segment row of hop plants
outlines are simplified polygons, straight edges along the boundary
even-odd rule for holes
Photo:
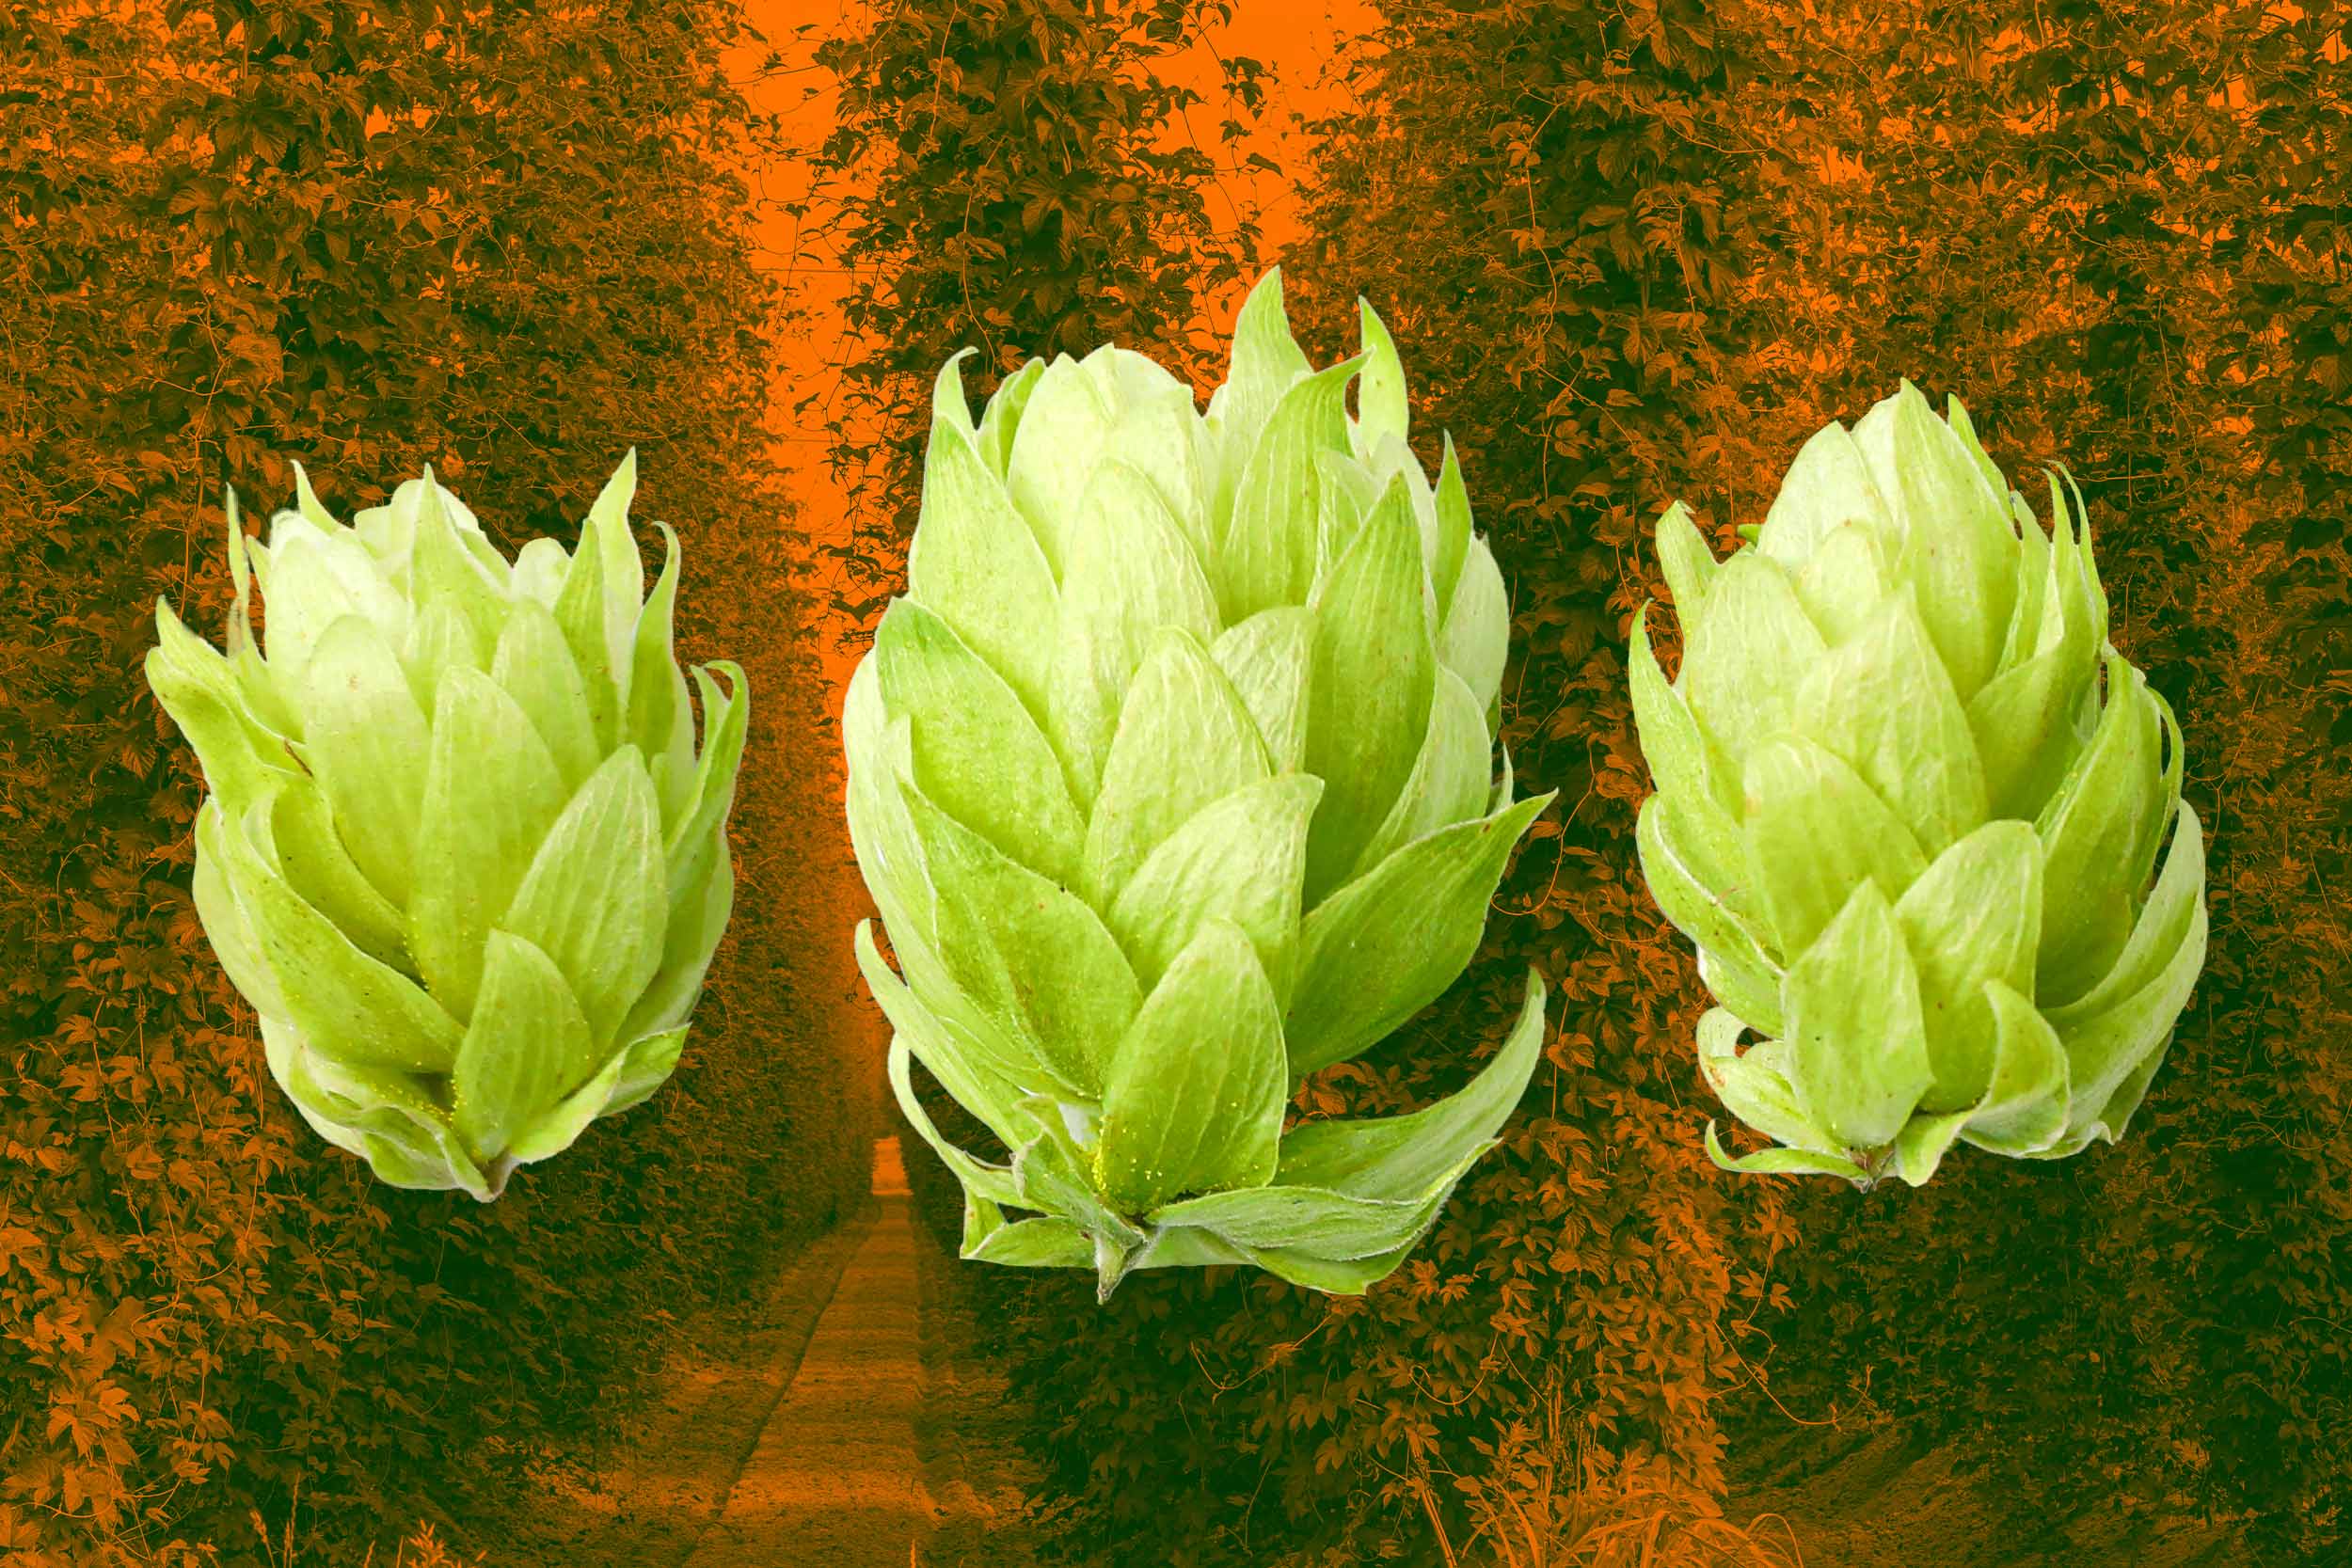
[[[282,764],[199,718],[243,772],[285,775],[267,811],[205,817],[197,759],[138,678],[161,595],[208,641],[240,614],[221,496],[297,504],[296,459],[336,518],[373,508],[429,463],[463,493],[507,552],[534,531],[574,546],[601,480],[634,438],[644,448],[649,509],[687,536],[675,631],[691,658],[736,653],[758,696],[742,744],[754,755],[796,752],[823,705],[787,575],[795,550],[788,500],[757,452],[776,301],[717,212],[740,210],[745,193],[711,150],[742,143],[746,113],[713,64],[739,19],[717,5],[635,19],[623,50],[603,10],[474,18],[459,32],[413,8],[246,5],[15,9],[2,18],[0,267],[13,304],[0,382],[0,504],[16,520],[0,541],[11,700],[0,726],[0,952],[8,958],[0,1120],[0,1555],[33,1568],[97,1561],[186,1564],[387,1560],[405,1524],[506,1507],[529,1469],[594,1447],[696,1307],[740,1295],[773,1256],[861,1200],[868,1159],[872,1078],[859,1035],[840,1025],[850,953],[831,913],[855,886],[818,847],[838,836],[824,773],[766,768],[741,782],[731,814],[739,898],[766,913],[725,938],[668,1092],[596,1128],[565,1162],[529,1171],[496,1202],[387,1187],[303,1117],[412,1162],[431,1138],[338,1117],[353,1100],[315,1071],[297,1101],[272,1078],[294,1058],[276,1006],[265,1028],[218,967],[236,937],[203,927],[231,886],[277,900],[270,921],[306,918],[262,884],[288,863],[316,876],[317,799]],[[256,645],[329,631],[246,585]],[[383,911],[345,879],[342,906],[389,953]],[[303,546],[288,572],[335,581],[348,559]],[[478,171],[459,201],[445,187],[449,167]]]
[[[963,1258],[1019,1268],[1090,1270],[1104,1303],[1131,1272],[1241,1264],[1318,1291],[1356,1296],[1404,1264],[1524,1096],[1547,1029],[1540,976],[1494,1056],[1454,1095],[1403,1116],[1290,1117],[1302,1083],[1377,1044],[1445,991],[1478,947],[1504,862],[1551,795],[1520,800],[1493,736],[1508,647],[1504,589],[1450,454],[1433,483],[1411,452],[1403,360],[1369,306],[1359,354],[1317,372],[1289,332],[1275,274],[1242,307],[1228,377],[1200,415],[1186,385],[1126,350],[1031,362],[972,420],[952,361],[942,372],[908,583],[850,683],[844,718],[850,829],[900,971],[860,931],[860,964],[894,1030],[888,1067],[901,1112],[964,1186]],[[2170,711],[2111,645],[2093,555],[2054,479],[2053,539],[1991,464],[1957,402],[1939,419],[1908,383],[1855,424],[1817,434],[1746,546],[1719,563],[1679,510],[1658,536],[1689,651],[1669,684],[1635,619],[1631,703],[1660,790],[1642,812],[1642,869],[1723,1001],[1697,1027],[1700,1061],[1725,1107],[1771,1144],[1734,1159],[1708,1127],[1708,1154],[1724,1170],[1928,1182],[1957,1138],[1994,1154],[2056,1160],[2122,1134],[2204,958],[2203,858]],[[679,545],[648,591],[628,526],[633,453],[592,505],[577,549],[533,539],[509,559],[430,471],[343,526],[297,478],[263,545],[228,510],[233,600],[224,654],[161,606],[148,678],[199,755],[212,792],[196,822],[195,906],[225,970],[261,1015],[268,1070],[313,1130],[394,1186],[499,1197],[515,1168],[560,1155],[595,1122],[644,1102],[671,1073],[734,899],[726,825],[745,736],[746,678],[694,671],[701,721],[673,652]],[[913,1087],[917,1062],[989,1132],[977,1154],[940,1134]]]
[[[1601,11],[1517,5],[1397,18],[1356,77],[1375,113],[1331,123],[1296,269],[1326,341],[1343,341],[1363,286],[1420,354],[1514,594],[1504,731],[1522,770],[1575,806],[1509,873],[1479,977],[1401,1038],[1300,1085],[1301,1114],[1411,1110],[1459,1085],[1464,1039],[1499,1034],[1530,958],[1565,999],[1530,1103],[1398,1275],[1360,1303],[1322,1304],[1243,1274],[1134,1280],[1094,1318],[1057,1281],[1000,1292],[1008,1349],[1045,1411],[1039,1440],[1063,1514],[1096,1541],[1174,1540],[1192,1561],[1418,1550],[1464,1515],[1414,1479],[1517,1420],[1541,1367],[1565,1367],[1587,1427],[1614,1450],[1668,1454],[1710,1489],[1788,1444],[1779,1402],[1904,1425],[1975,1452],[2023,1521],[2167,1507],[2250,1514],[2265,1540],[2308,1544],[2339,1530],[2340,1351],[2309,1332],[2257,1328],[2344,1302],[2328,1268],[2347,1215],[2342,1177],[2259,1133],[2341,1101],[2341,1069],[2299,1045],[2341,1030],[2324,982],[2344,934],[2317,888],[2343,855],[2344,732],[2309,672],[2345,602],[2325,231],[2297,190],[2343,162],[2340,7],[2269,18],[2227,59],[2192,8],[2151,4],[2016,24],[1995,8],[1961,8],[1948,30],[1854,19],[1819,50],[1820,18],[1772,6]],[[1739,993],[1756,923],[1672,893],[1709,955],[1694,978],[1638,881],[1636,818],[1658,758],[1633,736],[1633,612],[1666,588],[1687,632],[1705,578],[1680,524],[1651,546],[1658,506],[1679,490],[1710,553],[1766,554],[1729,525],[1765,523],[1782,473],[1810,431],[1864,410],[1904,372],[1963,389],[2006,474],[2072,460],[2051,501],[2056,643],[2084,638],[2081,527],[2096,531],[2110,637],[2142,668],[2072,673],[2153,772],[2112,798],[2118,860],[2154,870],[2176,798],[2206,821],[2170,836],[2165,907],[2138,955],[2213,963],[2163,1064],[2144,1025],[2085,1073],[2081,1104],[2027,1093],[2039,1127],[1899,1067],[1910,1095],[1855,1079],[1867,1138],[1827,1137],[1769,1051],[1737,1044],[1784,997]],[[1691,1155],[1721,1081],[1795,1156],[1729,1140],[1753,1161],[1923,1169],[1946,1133],[2063,1149],[2118,1121],[2153,1082],[2123,1146],[2052,1167],[1962,1156],[1899,1206],[1820,1181],[1724,1190]],[[2120,958],[2111,918],[2047,927],[2084,951],[2053,953],[2052,1031],[2083,1038],[2062,967]],[[994,300],[1026,276],[964,259],[962,285]],[[918,137],[891,166],[897,199],[930,189]],[[989,1141],[918,1085],[938,1127],[967,1149]],[[1653,609],[1647,626],[1663,671],[1692,652]],[[2268,1395],[2249,1406],[2201,1371],[2219,1360]],[[1713,981],[1707,1069],[1692,1061],[1696,997]],[[2176,971],[2148,1002],[2166,1028],[2186,974]],[[2026,1344],[2044,1377],[1987,1377]],[[2078,1431],[2103,1458],[2091,1470],[2056,1460]],[[2213,910],[2187,896],[2212,855]],[[2057,743],[2034,758],[2062,771],[2077,748]],[[2244,1235],[2241,1187],[2265,1196]],[[2241,1316],[2242,1283],[2272,1305]]]

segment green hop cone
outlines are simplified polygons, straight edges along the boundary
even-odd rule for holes
[[[393,1185],[497,1196],[515,1165],[561,1152],[596,1118],[638,1104],[670,1074],[732,901],[733,877],[725,835],[749,702],[741,671],[725,663],[726,690],[698,667],[705,742],[697,757],[692,705],[671,646],[679,546],[664,524],[668,558],[649,599],[626,515],[636,483],[632,451],[591,509],[577,556],[551,539],[532,539],[509,565],[466,507],[425,474],[345,529],[326,515],[297,468],[298,507],[275,515],[267,546],[245,537],[230,496],[228,544],[236,596],[224,657],[158,601],[159,645],[147,656],[148,681],[199,757],[210,791],[197,819],[194,900],[223,969],[258,1011],[270,1070],[312,1128]],[[251,629],[250,593],[258,585],[267,601],[266,659]]]
[[[2053,476],[2050,535],[1985,454],[1957,400],[1945,421],[1909,383],[1849,430],[1833,423],[1804,446],[1753,543],[1718,563],[1679,505],[1661,518],[1657,545],[1682,625],[1685,657],[1671,686],[1653,658],[1642,615],[1634,621],[1630,687],[1641,740],[1658,787],[1638,818],[1640,861],[1659,907],[1697,945],[1700,972],[1719,1002],[1697,1029],[1704,1076],[1731,1113],[1779,1146],[1730,1160],[1709,1124],[1708,1153],[1725,1169],[1927,1181],[1955,1139],[2009,1157],[2060,1158],[2121,1134],[2153,1078],[2203,960],[2207,934],[2201,826],[2181,793],[2182,740],[2169,705],[2107,641],[2107,610],[2086,528]]]
[[[965,1258],[1015,1266],[1095,1268],[1104,1298],[1132,1268],[1249,1263],[1314,1290],[1359,1293],[1397,1267],[1517,1103],[1541,1047],[1543,991],[1532,976],[1519,1022],[1500,1052],[1459,1094],[1409,1117],[1282,1126],[1298,1080],[1370,1048],[1437,997],[1471,958],[1506,858],[1550,796],[1516,800],[1492,742],[1508,629],[1502,578],[1471,517],[1451,449],[1434,490],[1407,447],[1405,377],[1389,337],[1367,307],[1359,356],[1316,372],[1292,340],[1274,273],[1252,292],[1236,325],[1229,378],[1200,416],[1188,388],[1145,356],[1114,348],[1021,368],[971,422],[955,360],[940,375],[905,596],[892,603],[850,686],[844,717],[850,829],[904,980],[860,928],[862,967],[895,1030],[890,1069],[904,1113],[962,1180]],[[946,1143],[914,1094],[915,1059],[1009,1151],[993,1164]]]

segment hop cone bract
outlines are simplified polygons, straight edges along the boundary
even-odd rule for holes
[[[1502,578],[1472,519],[1451,451],[1433,490],[1406,443],[1405,379],[1394,348],[1368,308],[1361,355],[1317,372],[1292,341],[1272,274],[1240,313],[1228,379],[1200,415],[1188,387],[1142,356],[1114,348],[1023,367],[971,422],[954,360],[939,380],[906,595],[891,604],[850,686],[844,717],[850,826],[904,982],[860,927],[860,960],[895,1029],[890,1069],[905,1113],[966,1189],[964,1257],[1012,1265],[1094,1267],[1104,1296],[1132,1267],[1248,1262],[1313,1289],[1359,1292],[1397,1266],[1517,1102],[1541,1045],[1542,989],[1532,979],[1520,1022],[1495,1059],[1456,1096],[1408,1117],[1283,1127],[1286,1102],[1301,1076],[1362,1053],[1436,998],[1470,958],[1510,849],[1551,796],[1515,801],[1507,766],[1496,780],[1492,729],[1508,636]],[[1000,1164],[944,1140],[913,1093],[916,1058],[1009,1151]]]
[[[230,497],[228,544],[236,594],[225,656],[187,629],[161,600],[147,678],[199,755],[210,791],[196,822],[195,903],[223,967],[259,1014],[270,1070],[313,1129],[395,1185],[497,1196],[513,1167],[564,1149],[593,1119],[638,1104],[670,1074],[732,900],[733,876],[725,833],[749,705],[741,671],[725,663],[726,690],[699,666],[704,745],[671,643],[679,546],[665,524],[666,562],[649,598],[627,516],[636,473],[632,451],[591,509],[577,555],[544,537],[524,545],[511,567],[465,506],[426,474],[343,528],[324,510],[297,468],[298,506],[274,516],[267,546],[244,535]],[[250,592],[264,594],[267,656],[251,630]]]
[[[1697,1029],[1702,1069],[1728,1110],[1778,1146],[1730,1160],[1708,1127],[1709,1154],[1728,1169],[1927,1180],[1955,1139],[2007,1156],[2058,1159],[2121,1134],[2155,1071],[2203,959],[2207,928],[2201,826],[2181,793],[2182,740],[2169,705],[2107,641],[2107,608],[2080,512],[2052,476],[2050,534],[1986,456],[1957,400],[1945,421],[1909,383],[1849,430],[1833,423],[1803,447],[1754,542],[1718,564],[1679,506],[1661,518],[1657,539],[1685,641],[1677,680],[1665,682],[1636,616],[1631,695],[1656,789],[1638,819],[1641,863],[1659,907],[1697,945],[1700,971],[1720,1004]]]

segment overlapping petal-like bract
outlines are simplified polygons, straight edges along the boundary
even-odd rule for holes
[[[1630,678],[1637,722],[1657,788],[1639,815],[1640,860],[1659,907],[1697,945],[1700,972],[1719,1002],[1697,1030],[1703,1073],[1730,1112],[1778,1145],[1730,1160],[1709,1126],[1708,1152],[1727,1169],[1927,1181],[1955,1139],[2008,1157],[2061,1158],[2120,1136],[2149,1085],[2204,958],[2207,928],[2201,826],[2181,793],[2182,740],[2169,705],[2107,641],[2107,608],[2080,512],[2052,477],[2049,535],[1985,454],[1956,399],[1946,422],[1909,383],[1849,430],[1833,423],[1802,449],[1753,543],[1719,564],[1679,506],[1660,521],[1658,546],[1683,629],[1684,661],[1669,686],[1636,617]]]
[[[1457,1095],[1410,1117],[1283,1127],[1291,1089],[1303,1075],[1362,1053],[1438,996],[1470,958],[1506,857],[1550,796],[1514,800],[1507,765],[1496,780],[1492,732],[1508,632],[1502,578],[1472,519],[1451,450],[1433,489],[1406,443],[1406,385],[1394,348],[1368,308],[1359,356],[1316,372],[1293,341],[1271,274],[1240,313],[1228,379],[1200,416],[1189,388],[1146,357],[1115,348],[1024,366],[971,421],[954,361],[940,375],[906,595],[892,604],[850,685],[844,720],[851,834],[904,980],[860,928],[864,971],[896,1030],[890,1067],[903,1109],[965,1185],[964,1257],[1004,1264],[1095,1268],[1104,1296],[1134,1267],[1244,1262],[1328,1292],[1359,1292],[1398,1265],[1516,1104],[1541,1046],[1540,985],[1500,1053]],[[982,1161],[943,1139],[912,1090],[914,1059],[1004,1144],[1007,1163]]]
[[[270,1069],[312,1128],[395,1185],[497,1196],[513,1168],[566,1148],[593,1119],[640,1103],[671,1073],[732,900],[733,877],[725,832],[749,705],[741,670],[722,662],[725,689],[699,666],[704,744],[671,641],[679,546],[665,524],[666,563],[649,596],[626,515],[636,483],[632,452],[591,509],[578,553],[534,538],[508,563],[468,509],[426,474],[343,528],[324,510],[297,468],[298,506],[274,516],[267,546],[244,535],[230,497],[229,544],[236,597],[224,657],[157,603],[160,643],[147,657],[148,681],[199,756],[210,790],[196,825],[195,902],[223,968],[258,1012]],[[267,656],[251,630],[250,593],[265,595]]]

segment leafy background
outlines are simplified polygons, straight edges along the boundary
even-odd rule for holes
[[[876,1037],[841,955],[861,895],[842,863],[828,690],[898,569],[932,369],[969,343],[977,391],[1026,357],[1117,338],[1213,384],[1237,284],[1279,260],[1301,334],[1328,361],[1369,296],[1404,347],[1422,438],[1449,430],[1514,594],[1506,734],[1525,788],[1562,791],[1499,896],[1480,962],[1423,1021],[1305,1090],[1329,1108],[1412,1105],[1461,1080],[1534,962],[1563,997],[1525,1111],[1409,1265],[1364,1299],[1337,1302],[1229,1271],[1136,1277],[1101,1312],[1082,1281],[966,1269],[1045,1481],[1040,1509],[1071,1559],[1225,1567],[1490,1560],[1503,1518],[1549,1518],[1596,1477],[1650,1476],[1709,1507],[1783,1497],[1869,1436],[1906,1456],[1957,1452],[1987,1540],[2055,1545],[2051,1560],[2135,1563],[2182,1518],[2219,1533],[2215,1561],[2338,1562],[2352,1541],[2352,1178],[2345,1174],[2352,816],[2352,232],[2345,5],[1972,0],[1873,9],[1794,0],[1392,0],[1310,82],[1218,45],[1236,18],[1199,0],[905,0],[876,11],[761,8],[762,45],[732,5],[584,3],[544,10],[307,3],[0,7],[1,601],[0,920],[9,1071],[0,1079],[0,1563],[279,1563],[289,1530],[338,1563],[405,1530],[426,1495],[495,1555],[500,1505],[536,1451],[590,1434],[637,1394],[674,1323],[831,1223],[863,1186]],[[1677,495],[1727,544],[1813,428],[1857,415],[1902,377],[1963,397],[2007,470],[2065,461],[2087,493],[2120,643],[2180,712],[2211,855],[2211,962],[2128,1142],[2052,1166],[1962,1156],[1919,1192],[1719,1177],[1696,1151],[1709,1104],[1688,1043],[1704,992],[1638,882],[1630,827],[1646,782],[1623,693],[1626,625],[1658,582],[1646,531]],[[566,531],[628,443],[687,544],[688,652],[751,666],[756,727],[738,813],[739,914],[677,1082],[490,1206],[379,1189],[307,1134],[266,1082],[249,1019],[213,966],[184,894],[197,776],[135,676],[154,594],[217,615],[221,485],[274,506],[299,459],[346,512],[430,460],[506,538]],[[832,300],[782,290],[745,230],[746,168],[804,169],[792,215],[845,271]],[[729,67],[794,45],[836,86],[821,134],[796,147]],[[816,309],[845,338],[837,389],[818,400],[775,370]],[[829,467],[787,471],[769,438],[787,413],[816,423]],[[952,1224],[944,1173],[914,1158],[926,1215]],[[1272,120],[1303,115],[1271,174]]]

